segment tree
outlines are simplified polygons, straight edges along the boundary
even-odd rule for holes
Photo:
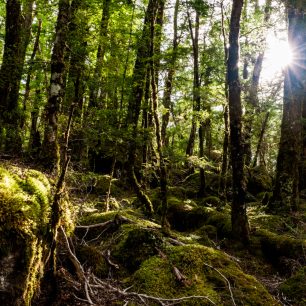
[[[306,73],[305,66],[306,44],[306,35],[305,37],[306,26],[303,3],[298,1],[293,1],[288,4],[288,40],[294,55],[293,63],[287,66],[285,71],[284,90],[284,97],[283,114],[281,128],[281,135],[277,160],[275,184],[272,198],[269,205],[271,210],[290,210],[297,211],[299,204],[299,188],[301,181],[299,171],[303,175],[305,171],[304,161],[306,156],[305,151],[305,124],[304,127],[301,120],[305,118],[306,100],[305,95]],[[301,156],[303,161],[301,166]]]
[[[20,0],[8,0],[6,3],[5,36],[5,43],[2,63],[0,71],[0,113],[1,135],[1,143],[5,152],[14,153],[21,152],[22,143],[20,127],[21,121],[21,111],[18,100],[19,96],[19,91],[23,70],[27,47],[29,43],[33,16],[32,16],[34,0],[26,0],[22,7]]]
[[[68,31],[68,27],[70,19],[70,0],[60,0],[58,6],[58,15],[56,27],[56,31],[52,54],[51,61],[51,75],[49,96],[45,111],[46,112],[45,116],[46,124],[44,132],[44,137],[41,155],[41,159],[46,169],[52,170],[59,167],[59,155],[58,132],[58,119],[59,109],[64,96],[64,76],[66,63],[65,62],[65,54],[67,43]]]
[[[132,132],[132,138],[130,141],[128,151],[128,173],[132,184],[138,197],[146,209],[146,210],[149,215],[153,213],[153,207],[151,202],[147,195],[143,191],[135,173],[135,169],[137,146],[136,139],[138,135],[137,129],[143,96],[147,70],[147,66],[149,62],[150,48],[151,44],[153,43],[150,38],[151,28],[155,23],[155,19],[159,5],[159,0],[150,0],[147,7],[144,23],[142,35],[138,46],[136,59],[133,74],[131,93],[129,99],[127,116],[126,120],[127,126]]]
[[[229,97],[230,134],[230,144],[232,168],[233,195],[231,215],[232,227],[232,234],[235,239],[242,240],[242,242],[247,243],[249,239],[249,230],[247,217],[246,213],[245,194],[244,169],[243,158],[242,127],[242,122],[241,91],[239,77],[239,42],[240,20],[243,3],[243,0],[233,0],[232,12],[230,22],[229,45],[227,67],[227,77]]]

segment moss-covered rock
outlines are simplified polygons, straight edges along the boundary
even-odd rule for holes
[[[272,178],[271,176],[264,167],[255,167],[250,170],[247,177],[247,190],[253,194],[255,195],[261,192],[266,191],[270,191],[272,187]]]
[[[289,272],[285,270],[291,269],[289,267],[285,267],[282,260],[284,259],[293,259],[305,264],[305,260],[304,251],[306,248],[306,241],[301,239],[296,239],[287,235],[279,235],[271,232],[267,230],[259,229],[252,235],[259,240],[261,247],[263,253],[268,260],[272,263],[278,267],[281,272]]]
[[[29,305],[32,297],[39,284],[40,279],[44,265],[43,258],[46,254],[47,248],[46,244],[49,232],[50,208],[50,186],[46,177],[38,171],[15,168],[8,169],[0,168],[0,265],[2,268],[0,272],[0,304],[5,305]]]
[[[134,224],[133,225],[129,224],[130,225],[123,225],[121,230],[122,234],[121,238],[118,244],[114,248],[112,253],[115,259],[123,265],[128,271],[132,272],[139,268],[140,264],[145,260],[152,256],[157,254],[163,243],[162,235],[157,231],[153,229],[140,227]]]
[[[93,273],[97,276],[101,278],[107,278],[110,270],[110,266],[108,265],[102,252],[99,248],[98,246],[88,245],[82,245],[77,248],[77,256],[82,265],[91,269]]]
[[[304,306],[306,305],[306,266],[305,266],[300,269],[291,277],[281,284],[280,289],[280,290],[285,296],[291,300],[291,305],[295,305]]]
[[[187,246],[170,247],[165,250],[166,256],[154,256],[143,262],[139,270],[136,271],[130,281],[139,291],[148,294],[165,298],[176,298],[190,296],[204,296],[208,298],[217,305],[232,305],[231,294],[228,285],[229,280],[232,293],[235,301],[237,305],[278,305],[278,303],[273,299],[262,285],[253,277],[243,273],[237,264],[231,260],[228,256],[211,248],[197,245],[185,245]],[[206,299],[195,298],[181,303],[181,305],[211,305],[211,302]],[[185,278],[183,282],[179,281],[174,271],[176,267]]]

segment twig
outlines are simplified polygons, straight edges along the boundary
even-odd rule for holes
[[[96,284],[97,285],[91,285],[92,287],[99,288],[103,288],[107,287],[111,291],[115,292],[123,297],[130,298],[137,298],[142,301],[146,304],[143,300],[143,299],[157,302],[162,305],[166,305],[164,303],[168,303],[167,305],[169,305],[169,303],[175,304],[188,300],[193,299],[204,299],[210,302],[211,304],[216,305],[209,297],[205,296],[196,296],[198,295],[169,299],[171,298],[165,298],[157,297],[145,294],[133,292],[127,292],[118,288],[115,287],[101,280],[94,276],[94,280]]]
[[[204,265],[214,270],[215,271],[227,282],[228,288],[230,292],[231,298],[234,306],[236,306],[236,305],[233,294],[231,287],[231,285],[229,281],[219,270],[212,266],[206,263],[204,263]]]
[[[111,254],[110,250],[107,250],[107,251],[103,253],[103,255],[108,264],[112,267],[118,270],[119,269],[119,265],[112,262],[110,258]]]
[[[108,221],[107,221],[103,223],[94,224],[88,225],[79,225],[74,228],[78,229],[87,229],[87,230],[92,228],[103,227],[104,227],[114,222],[114,220],[110,220]]]
[[[91,299],[90,295],[88,291],[88,287],[89,287],[88,281],[85,275],[84,270],[78,259],[74,253],[72,251],[66,234],[62,226],[60,226],[60,228],[64,237],[65,242],[69,255],[69,257],[73,264],[76,270],[77,275],[79,279],[79,280],[83,282],[86,296],[88,303],[92,305],[94,304]]]

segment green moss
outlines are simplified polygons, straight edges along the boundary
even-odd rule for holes
[[[306,304],[306,266],[305,266],[299,270],[291,277],[283,283],[282,283],[280,287],[280,291],[296,305],[305,306]]]
[[[156,254],[161,247],[163,243],[162,237],[160,233],[153,229],[144,228],[134,224],[130,224],[126,225],[123,225],[121,230],[122,234],[119,243],[115,247],[112,254],[117,261],[121,263],[124,267],[130,271],[135,271],[140,265],[143,261]]]
[[[37,288],[43,267],[42,259],[47,249],[46,244],[47,236],[49,232],[49,223],[51,211],[50,204],[50,186],[46,177],[38,171],[22,169],[14,167],[7,169],[0,167],[0,258],[0,262],[7,262],[12,267],[7,271],[2,271],[4,282],[10,283],[10,291],[11,299],[29,306],[32,296]],[[10,277],[15,274],[17,277]]]
[[[167,298],[176,298],[185,296],[198,295],[206,296],[218,305],[229,305],[232,303],[230,293],[226,279],[231,283],[231,289],[237,305],[278,305],[261,284],[254,278],[243,273],[237,264],[232,261],[228,256],[211,248],[195,245],[185,245],[187,246],[169,247],[166,251],[166,257],[162,258],[157,256],[152,257],[143,263],[138,271],[134,273],[131,282],[139,291],[152,295]],[[207,300],[199,299],[192,299],[181,304],[184,305],[206,305],[210,304]],[[186,278],[184,285],[176,279],[173,268],[176,267]]]
[[[266,191],[270,191],[272,187],[272,178],[271,176],[264,167],[255,167],[249,171],[249,173],[247,185],[247,190],[253,194],[257,194],[260,192]]]
[[[229,214],[217,211],[212,211],[214,212],[211,212],[207,220],[207,224],[215,226],[217,229],[217,234],[221,237],[229,237],[231,234],[231,221],[230,216]]]
[[[296,239],[286,235],[279,235],[262,229],[258,229],[253,235],[259,239],[261,245],[262,251],[267,258],[273,263],[277,265],[281,265],[281,259],[282,257],[294,259],[299,260],[303,260],[303,255],[306,248],[306,241],[301,239]]]
[[[206,197],[200,200],[199,205],[202,206],[210,206],[219,207],[221,205],[221,201],[218,197],[214,196],[209,196],[207,197]]]
[[[101,278],[107,278],[110,270],[110,268],[98,246],[85,245],[81,245],[77,250],[77,256],[81,263],[83,265],[86,267],[90,267],[93,273],[97,276]]]

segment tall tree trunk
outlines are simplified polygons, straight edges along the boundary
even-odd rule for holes
[[[289,43],[294,53],[294,61],[286,67],[284,85],[284,101],[280,143],[277,161],[275,185],[272,198],[269,204],[270,210],[297,210],[299,203],[299,186],[300,182],[299,171],[301,157],[305,160],[305,152],[303,140],[306,134],[302,124],[302,116],[305,112],[306,98],[305,94],[306,88],[306,72],[305,67],[306,41],[305,30],[306,32],[305,11],[302,1],[298,1],[288,7],[288,37]]]
[[[167,214],[168,207],[167,190],[168,186],[167,181],[167,171],[165,161],[163,155],[163,145],[162,141],[161,132],[160,122],[158,114],[158,92],[157,88],[158,76],[159,61],[154,60],[155,52],[160,53],[161,35],[161,30],[163,21],[162,19],[164,8],[165,0],[158,0],[158,13],[156,23],[155,23],[153,18],[151,21],[151,41],[150,64],[151,78],[152,98],[153,114],[157,147],[157,154],[159,167],[160,177],[161,200],[162,214],[162,218],[161,222],[163,230],[167,231],[169,226],[166,218]]]
[[[174,32],[172,46],[172,53],[166,78],[165,83],[165,88],[162,103],[166,110],[162,117],[162,123],[161,132],[162,142],[166,147],[168,146],[167,133],[167,128],[169,121],[170,117],[171,99],[173,84],[173,79],[175,74],[178,48],[178,16],[180,0],[176,0],[175,4],[174,13],[173,30]]]
[[[198,12],[196,12],[195,28],[195,32],[193,35],[193,31],[189,11],[188,16],[189,28],[192,42],[193,56],[193,76],[194,74],[193,83],[193,107],[192,124],[188,142],[186,150],[186,156],[193,156],[194,147],[196,136],[197,122],[195,113],[200,111],[200,105],[201,101],[200,92],[199,64],[199,52],[198,48],[199,32],[199,21],[200,17]]]
[[[63,79],[65,72],[65,54],[67,41],[68,27],[70,19],[70,0],[59,0],[58,13],[55,38],[51,59],[51,70],[50,89],[49,96],[45,111],[46,121],[41,156],[41,160],[46,170],[52,170],[59,167],[59,156],[58,133],[58,115],[60,106],[64,96],[64,83]]]
[[[108,30],[108,26],[110,15],[110,8],[111,0],[103,0],[103,10],[101,22],[100,26],[99,43],[97,52],[96,63],[93,77],[91,82],[90,89],[89,107],[97,107],[99,103],[98,102],[99,96],[98,92],[104,89],[101,89],[102,72],[103,60],[105,52],[105,47],[107,36]]]
[[[263,50],[258,54],[253,70],[252,78],[251,83],[246,96],[246,102],[247,102],[245,118],[244,138],[245,164],[248,166],[250,166],[252,158],[252,153],[251,142],[253,126],[254,117],[256,110],[258,107],[258,89],[260,76],[261,74],[266,45],[266,39],[267,33],[264,33],[263,42],[262,41],[263,46]],[[266,0],[265,9],[264,21],[264,25],[267,29],[270,18],[271,14],[271,8],[272,10],[271,4],[272,0]]]
[[[129,99],[126,123],[127,128],[131,130],[132,134],[131,140],[129,141],[128,156],[128,174],[132,184],[139,199],[144,206],[148,215],[153,214],[153,207],[151,201],[142,189],[140,184],[135,174],[135,170],[137,147],[136,139],[138,135],[138,123],[140,112],[144,91],[146,77],[147,65],[149,64],[150,46],[151,46],[150,35],[151,20],[155,20],[158,7],[158,0],[150,0],[146,11],[142,35],[138,43],[138,47],[132,80],[132,87]]]
[[[3,57],[0,72],[0,119],[1,129],[5,128],[5,133],[1,132],[0,135],[6,135],[6,139],[1,141],[4,145],[5,152],[14,153],[21,152],[21,147],[22,145],[20,123],[21,123],[21,110],[18,102],[20,85],[24,65],[26,50],[29,43],[33,16],[32,16],[34,0],[29,0],[25,2],[22,11],[21,0],[8,0],[6,4],[5,41]]]
[[[240,21],[241,13],[243,5],[243,0],[233,0],[233,3],[230,22],[229,45],[227,67],[227,77],[229,93],[229,104],[230,126],[230,136],[233,185],[233,197],[231,214],[232,228],[232,234],[235,239],[239,239],[244,243],[248,243],[249,239],[249,227],[246,213],[245,194],[244,169],[243,160],[242,126],[241,86],[240,88],[239,73],[239,43]]]
[[[37,31],[33,48],[31,56],[29,62],[29,66],[27,74],[26,82],[25,87],[25,92],[23,100],[23,114],[21,124],[20,123],[22,130],[25,126],[26,117],[25,114],[27,109],[27,105],[30,94],[30,85],[32,74],[32,73],[34,66],[34,60],[38,51],[39,47],[39,42],[42,25],[42,20],[40,19],[39,18],[38,23]]]
[[[225,73],[225,103],[223,112],[224,124],[224,136],[223,140],[222,161],[219,188],[220,193],[226,197],[227,192],[227,188],[226,181],[228,168],[229,140],[229,113],[228,100],[229,102],[228,95],[228,90],[227,73]],[[224,59],[225,67],[227,67],[228,54],[227,39],[225,31],[224,19],[225,19],[224,15],[224,11],[223,0],[221,3],[221,22],[223,42],[224,54]]]
[[[87,42],[89,28],[87,19],[82,15],[86,9],[86,3],[82,0],[74,0],[71,4],[71,20],[68,31],[68,42],[70,54],[69,73],[68,72],[65,100],[66,108],[70,107],[74,103],[74,121],[83,126],[84,118],[84,97],[86,89],[86,67],[85,60],[88,55]],[[82,129],[74,130],[70,138],[71,142],[70,141],[71,156],[73,161],[80,162],[85,165],[87,164],[87,147],[84,138],[85,137],[83,128]]]

